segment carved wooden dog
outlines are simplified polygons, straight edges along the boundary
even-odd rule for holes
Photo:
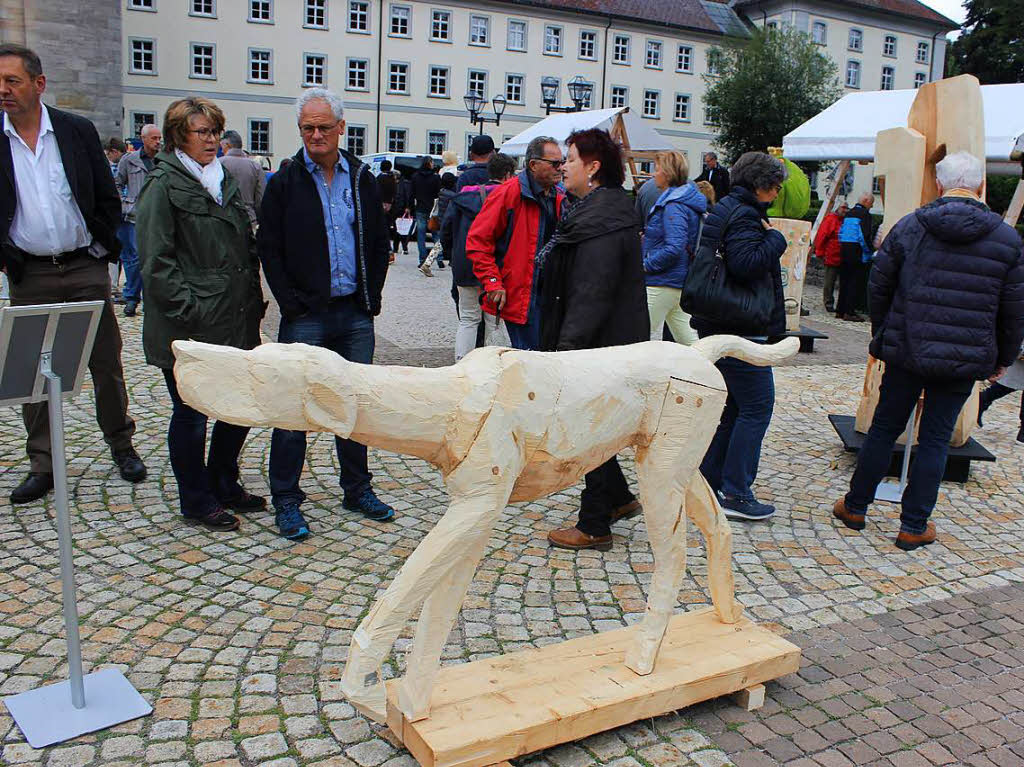
[[[194,342],[175,341],[175,373],[182,398],[195,409],[232,423],[332,433],[389,451],[421,457],[441,470],[451,498],[449,509],[411,556],[354,633],[343,678],[343,692],[358,709],[382,722],[387,703],[378,671],[399,634],[418,609],[422,608],[399,696],[399,708],[410,721],[426,717],[442,651],[494,525],[509,502],[537,499],[574,485],[586,473],[630,445],[635,448],[639,491],[655,562],[646,613],[626,663],[637,674],[651,673],[685,573],[686,533],[684,510],[695,522],[707,541],[711,595],[719,619],[734,623],[743,607],[734,602],[729,528],[713,494],[697,469],[717,427],[726,396],[725,382],[713,362],[727,354],[761,366],[778,362],[797,352],[796,338],[766,347],[730,335],[703,339],[691,347],[657,341],[604,349],[554,353],[528,352],[492,347],[476,350],[454,366],[436,369],[354,364],[323,348],[297,344],[268,344],[249,351]]]

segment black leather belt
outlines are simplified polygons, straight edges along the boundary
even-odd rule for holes
[[[41,255],[31,254],[23,251],[27,257],[37,261],[44,261],[59,265],[64,264],[76,259],[89,256],[90,254],[88,246],[73,250],[51,255]]]

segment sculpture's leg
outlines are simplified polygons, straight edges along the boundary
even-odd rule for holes
[[[521,449],[503,418],[492,411],[462,463],[447,479],[453,499],[447,512],[407,560],[392,583],[354,632],[342,681],[342,690],[355,707],[377,721],[384,721],[386,714],[385,691],[379,675],[379,669],[397,637],[416,610],[451,576],[453,586],[462,586],[454,592],[438,594],[438,600],[454,603],[445,609],[433,604],[428,609],[430,648],[437,644],[437,650],[428,652],[423,640],[418,641],[426,663],[433,657],[434,673],[439,662],[440,649],[449,633],[490,531],[508,501],[523,464]]]
[[[731,556],[731,530],[714,493],[698,470],[694,476],[687,490],[686,502],[686,512],[700,530],[705,540],[707,550],[709,583],[712,601],[719,619],[726,623],[734,623],[743,612],[743,605],[736,601]]]
[[[648,674],[652,672],[660,646],[676,603],[682,580],[685,574],[686,546],[685,502],[687,488],[696,473],[717,426],[726,392],[671,378],[655,436],[648,447],[637,451],[637,473],[646,524],[655,559],[655,565],[645,616],[639,627],[635,642],[626,655],[626,665],[638,674]]]

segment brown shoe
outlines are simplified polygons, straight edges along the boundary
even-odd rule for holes
[[[620,506],[613,510],[611,521],[612,524],[620,520],[633,518],[643,513],[643,508],[639,500],[634,500],[624,505]]]
[[[557,548],[576,550],[593,549],[601,551],[607,551],[611,549],[613,539],[611,535],[603,536],[591,536],[574,527],[552,530],[548,535],[548,540],[550,545]]]
[[[841,499],[835,502],[833,510],[833,516],[843,522],[846,527],[855,530],[862,530],[866,527],[865,514],[858,514],[848,511],[845,505],[845,499]]]
[[[918,534],[913,534],[902,531],[898,533],[895,542],[896,547],[904,551],[912,551],[920,547],[933,543],[937,539],[936,529],[934,523],[928,521],[925,532]]]

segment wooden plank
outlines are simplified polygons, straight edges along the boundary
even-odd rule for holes
[[[1019,219],[1024,208],[1024,177],[1018,183],[1011,201],[1004,218],[1004,221],[1011,226],[1016,226]]]
[[[883,198],[884,214],[880,230],[880,240],[885,238],[891,228],[901,219],[922,205],[924,190],[926,139],[920,132],[911,129],[899,127],[879,132],[876,139],[875,160],[875,174],[885,179]]]
[[[800,648],[742,617],[734,624],[721,623],[710,608],[673,617],[652,675],[637,676],[624,665],[625,654],[638,630],[631,627],[575,639],[559,644],[442,669],[432,697],[430,718],[411,723],[397,714],[397,684],[388,682],[388,723],[400,729],[403,742],[424,767],[482,767],[738,691],[798,670]]]
[[[842,186],[849,169],[850,161],[845,160],[840,162],[838,168],[835,182],[825,202],[820,208],[812,227],[810,236],[812,243],[824,218],[833,209],[835,201]]]
[[[753,711],[764,706],[766,690],[764,684],[758,684],[733,693],[732,697],[736,704],[747,711]]]

